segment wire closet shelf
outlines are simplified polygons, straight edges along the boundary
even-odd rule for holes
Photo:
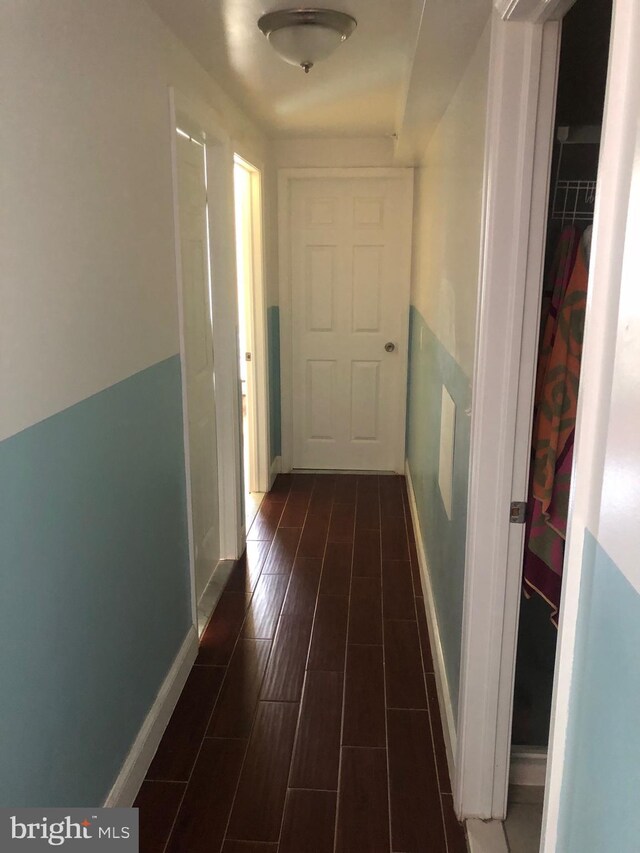
[[[560,147],[554,187],[551,219],[566,222],[574,222],[578,221],[589,222],[593,221],[596,190],[596,179],[580,180],[560,180],[563,155],[565,145],[584,144],[592,144],[599,145],[601,129],[599,126],[583,126],[574,128],[564,127],[559,127],[557,137]]]

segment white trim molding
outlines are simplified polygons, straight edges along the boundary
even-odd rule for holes
[[[269,490],[271,489],[274,483],[277,476],[282,470],[282,463],[281,456],[276,456],[271,463],[269,481]]]
[[[443,722],[443,729],[449,773],[453,781],[455,773],[455,758],[457,746],[455,719],[446,670],[434,598],[431,583],[429,567],[424,548],[424,540],[409,465],[406,461],[405,472],[410,510],[414,528],[419,564],[421,583],[424,599],[429,637],[434,665],[434,671],[441,715]]]
[[[103,805],[110,808],[132,806],[173,712],[197,655],[198,649],[198,635],[193,625],[189,630],[175,659],[163,682],[114,783]]]
[[[534,167],[543,68],[550,62],[554,76],[559,42],[559,25],[506,22],[494,15],[492,31],[486,145],[483,251],[477,313],[475,366],[474,370],[461,673],[454,801],[462,818],[504,819],[508,788],[513,683],[519,607],[519,572],[510,572],[515,552],[521,553],[523,528],[508,524],[510,500],[522,500],[522,494],[513,495],[521,371],[532,205],[541,203],[534,191]],[[553,103],[547,120],[552,122]]]
[[[494,0],[494,7],[502,19],[506,21],[523,22],[538,24],[554,20],[560,20],[577,0]]]

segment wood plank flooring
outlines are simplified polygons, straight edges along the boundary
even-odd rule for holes
[[[465,853],[465,835],[454,814],[415,547],[404,478],[399,476],[280,474],[250,528],[245,556],[236,563],[226,588],[202,638],[200,652],[135,804],[140,809],[141,853]]]

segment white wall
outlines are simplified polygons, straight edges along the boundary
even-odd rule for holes
[[[416,176],[412,263],[410,359],[408,398],[407,458],[419,519],[417,534],[421,539],[427,559],[439,635],[435,648],[443,687],[445,715],[453,740],[460,670],[465,568],[465,543],[468,491],[471,393],[475,339],[475,314],[480,272],[480,244],[484,174],[485,131],[491,23],[488,19],[452,99],[425,148]],[[454,402],[448,418],[443,415],[442,400]]]
[[[0,76],[3,91],[0,142],[0,635],[2,758],[0,765],[0,805],[102,805],[191,626],[191,610],[173,208],[169,87],[206,103],[246,157],[259,160],[268,154],[265,140],[141,0],[7,0],[0,6]]]
[[[208,102],[245,157],[263,162],[267,159],[266,141],[142,0],[5,0],[0,13],[0,58],[3,81],[0,230],[4,247],[0,280],[0,440],[178,351],[178,328],[173,233],[168,86]]]
[[[611,389],[611,407],[606,438],[606,451],[598,529],[598,540],[638,594],[640,594],[640,527],[638,520],[640,509],[640,295],[638,291],[640,276],[640,139],[640,100],[639,98],[631,192],[625,235],[616,341],[614,373]]]
[[[486,120],[490,27],[489,21],[485,27],[454,96],[428,144],[416,173],[413,264],[411,300],[431,329],[468,377],[472,376],[475,336],[476,299],[479,275],[481,208],[484,174],[484,141]]]
[[[394,139],[390,137],[352,138],[281,138],[273,141],[273,154],[275,165],[279,168],[328,167],[389,167],[394,165]]]

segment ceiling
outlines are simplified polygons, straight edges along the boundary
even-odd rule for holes
[[[235,100],[273,136],[381,136],[394,134],[405,116],[411,87],[412,68],[418,45],[421,19],[424,28],[432,16],[438,29],[429,33],[429,44],[439,44],[438,57],[448,57],[448,66],[452,66],[451,57],[438,35],[444,20],[444,37],[455,42],[456,22],[462,21],[466,33],[469,29],[469,15],[477,17],[477,8],[489,9],[490,0],[466,0],[462,3],[451,0],[332,0],[325,4],[300,4],[287,0],[146,0],[154,11],[185,44],[200,63]],[[315,66],[307,76],[301,69],[285,63],[277,56],[257,27],[257,20],[264,12],[304,5],[323,5],[351,14],[359,23],[350,39],[327,60]],[[458,82],[451,70],[433,67],[433,79],[439,81],[430,112],[440,114]],[[456,48],[455,67],[465,58],[458,53],[458,45],[450,45]],[[428,59],[421,73],[430,71]]]

